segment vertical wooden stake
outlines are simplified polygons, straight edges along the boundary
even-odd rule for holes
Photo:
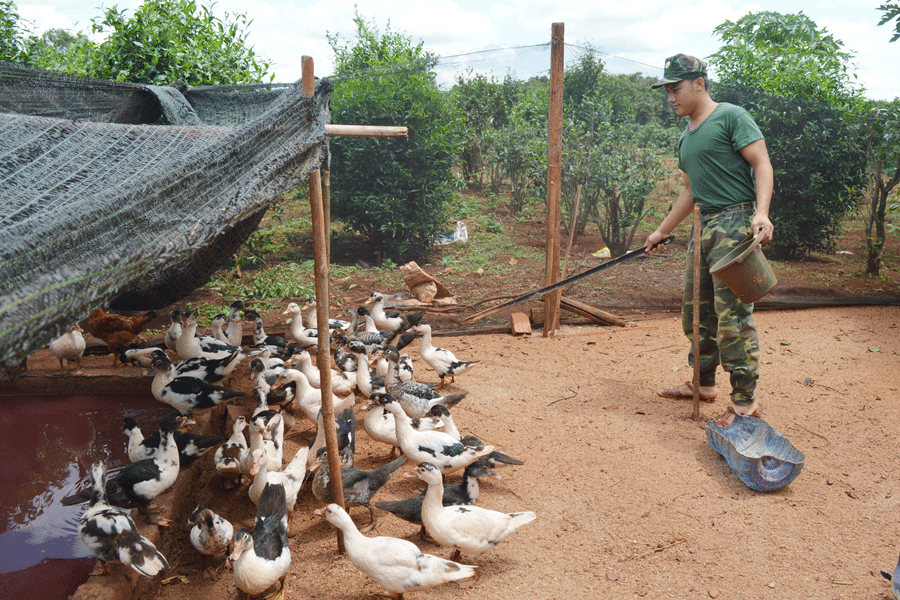
[[[548,195],[545,274],[545,286],[555,283],[559,280],[559,246],[561,175],[562,144],[563,95],[564,51],[564,23],[552,23],[549,113],[548,132]],[[543,336],[548,337],[553,334],[557,317],[561,295],[561,289],[545,294],[545,312]]]
[[[318,346],[317,362],[321,377],[321,408],[324,426],[332,490],[335,503],[344,506],[342,478],[337,474],[341,473],[339,453],[335,427],[326,424],[333,424],[335,420],[334,409],[332,400],[329,314],[329,263],[327,257],[327,225],[325,221],[320,171],[316,170],[309,178],[310,200],[313,227],[316,301],[317,311]],[[313,57],[302,56],[302,83],[304,94],[312,97],[314,93]],[[336,530],[339,552],[345,552],[344,540],[340,530]]]
[[[576,191],[575,204],[570,221],[569,230],[569,237],[565,256],[563,262],[561,277],[563,278],[567,277],[567,273],[568,263],[574,240],[574,231],[579,209],[583,185],[579,184]],[[559,329],[560,311],[557,303],[556,317],[556,321],[554,325],[554,330]],[[561,293],[557,301],[561,303]]]
[[[702,230],[699,204],[695,204],[694,209],[693,256],[693,295],[692,299],[693,317],[693,342],[692,346],[693,358],[693,378],[692,382],[693,392],[693,419],[699,422],[700,418],[700,321],[699,313],[700,283],[700,263]]]

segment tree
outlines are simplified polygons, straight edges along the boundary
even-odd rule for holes
[[[461,147],[462,123],[448,96],[438,88],[432,68],[436,61],[435,55],[424,50],[422,43],[415,44],[405,35],[387,28],[383,33],[357,13],[354,19],[357,28],[355,40],[343,41],[336,35],[327,34],[335,57],[335,78],[331,101],[334,121],[344,124],[403,125],[409,126],[409,139],[403,140],[368,138],[340,138],[332,140],[332,214],[350,229],[363,235],[371,248],[397,261],[426,257],[438,233],[446,228],[447,210],[454,180],[452,175]]]
[[[760,89],[770,94],[821,101],[833,106],[851,109],[857,106],[862,97],[862,88],[854,87],[850,70],[852,53],[843,51],[843,42],[836,39],[824,29],[819,30],[815,23],[802,12],[787,15],[770,11],[747,14],[736,22],[726,21],[713,30],[726,44],[709,57],[719,81]]]
[[[25,43],[24,62],[29,66],[41,69],[86,74],[90,66],[90,60],[94,45],[86,35],[80,32],[74,33],[59,29],[52,29],[45,32],[40,36],[29,36]]]
[[[93,20],[92,30],[93,34],[108,34],[105,40],[93,49],[87,70],[89,75],[112,80],[165,85],[177,80],[192,85],[215,85],[259,82],[267,75],[270,62],[257,57],[253,49],[246,44],[247,29],[251,23],[245,15],[225,13],[222,19],[213,14],[211,6],[199,5],[193,0],[145,0],[129,19],[125,10],[120,11],[115,7],[105,9],[104,15]]]
[[[890,41],[894,42],[900,39],[900,5],[896,2],[886,2],[877,8],[884,13],[878,25],[882,25],[890,23],[890,21],[895,20],[894,26],[895,32]]]
[[[459,77],[452,93],[456,107],[465,120],[465,145],[463,149],[461,165],[466,182],[470,185],[479,189],[483,188],[487,157],[493,152],[497,133],[509,125],[513,108],[522,94],[522,85],[508,74],[501,83],[493,77],[489,78],[482,74],[471,75],[467,78]],[[492,174],[494,169],[488,169]]]
[[[741,105],[751,112],[763,132],[775,172],[775,186],[770,215],[776,228],[775,238],[770,247],[774,254],[793,258],[809,251],[832,250],[844,218],[857,204],[864,181],[865,156],[861,115],[866,105],[861,90],[853,85],[849,73],[850,54],[841,50],[843,45],[803,14],[788,15],[772,12],[748,14],[735,22],[727,21],[715,29],[727,44],[709,58],[721,81],[711,89],[715,99]]]
[[[23,43],[24,33],[19,23],[19,17],[16,4],[10,0],[0,0],[0,60],[11,62],[21,62],[21,55],[23,48]]]
[[[900,182],[900,99],[895,99],[893,102],[873,109],[867,128],[868,187],[869,213],[866,220],[867,242],[867,264],[866,273],[875,276],[879,274],[882,261],[885,238],[885,224],[886,214],[889,207],[888,200],[892,191]]]

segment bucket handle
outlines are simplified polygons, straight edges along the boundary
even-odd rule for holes
[[[756,234],[758,235],[753,236],[753,242],[736,258],[734,262],[739,264],[743,262],[756,248],[759,244],[763,235],[761,231]]]

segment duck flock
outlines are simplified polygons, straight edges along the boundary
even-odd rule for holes
[[[270,597],[284,597],[284,580],[292,563],[288,532],[299,498],[308,493],[323,507],[314,513],[342,531],[348,559],[393,597],[453,581],[465,587],[479,579],[478,557],[537,516],[531,511],[505,513],[479,506],[479,478],[495,476],[495,469],[523,463],[473,436],[462,436],[450,412],[467,394],[442,394],[443,386],[476,366],[477,360],[460,360],[450,351],[433,345],[431,327],[422,320],[425,311],[403,313],[385,308],[385,297],[375,291],[362,306],[347,311],[348,320],[330,320],[331,386],[345,506],[368,508],[369,520],[359,527],[344,508],[334,503],[322,412],[321,373],[311,354],[318,342],[315,300],[288,303],[283,313],[290,316],[289,338],[266,334],[261,316],[238,300],[211,321],[209,334],[199,335],[196,314],[173,310],[164,348],[115,343],[118,360],[155,373],[150,388],[156,399],[174,408],[146,438],[134,419],[124,419],[129,464],[110,477],[102,460],[92,464],[90,488],[67,497],[63,504],[87,503],[79,523],[80,538],[99,560],[93,574],[108,573],[107,563],[119,562],[150,578],[170,568],[165,556],[139,532],[126,508],[137,508],[148,523],[174,529],[182,526],[163,519],[153,507],[154,499],[175,484],[180,473],[210,451],[222,491],[207,502],[200,502],[184,526],[183,535],[204,558],[204,576],[218,578],[226,556],[235,587],[250,597],[274,589]],[[453,551],[448,559],[425,553],[407,539],[364,535],[376,527],[377,509],[413,524],[424,539]],[[246,414],[229,411],[228,431],[207,435],[190,433],[191,417],[226,402],[246,407]],[[382,465],[367,471],[354,467],[358,412],[363,413],[362,428],[372,440],[390,447]],[[402,476],[421,480],[428,487],[424,493],[400,500],[374,501],[378,492],[407,462],[412,467]],[[85,344],[77,326],[51,346],[63,369],[66,360],[79,362]],[[237,494],[246,494],[256,508],[242,520],[252,528],[232,523],[216,512]],[[416,380],[413,361],[403,349],[418,338],[418,355],[441,379],[436,387]],[[285,457],[285,437],[298,434],[300,420],[315,426],[315,439]],[[249,393],[224,385],[245,360],[251,384]],[[252,343],[243,348],[244,327],[252,328]],[[456,484],[445,480],[448,474],[462,479]]]

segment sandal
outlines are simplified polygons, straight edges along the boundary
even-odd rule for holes
[[[762,418],[762,407],[758,405],[756,409],[753,412],[745,414],[736,412],[733,405],[729,405],[723,414],[715,418],[715,422],[718,427],[723,428],[727,427],[733,423],[735,417],[739,415],[745,417]]]
[[[656,392],[658,396],[666,398],[677,399],[693,399],[693,386],[691,381],[687,381],[682,385],[689,390],[689,393],[685,393],[679,389],[683,386],[669,386]],[[717,393],[707,394],[700,392],[699,397],[703,402],[711,403],[715,401],[717,397]]]

